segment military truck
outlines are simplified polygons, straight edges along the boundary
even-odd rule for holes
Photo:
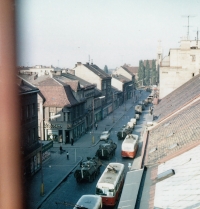
[[[96,156],[100,158],[101,159],[107,159],[109,160],[114,156],[115,152],[115,151],[117,147],[116,143],[115,143],[111,140],[107,141],[109,142],[99,145],[98,151],[97,149],[96,154]]]
[[[96,157],[91,158],[89,157],[86,158],[88,159],[80,162],[80,167],[74,172],[74,176],[76,179],[76,180],[78,183],[84,180],[88,181],[89,182],[93,182],[96,177],[100,172],[100,168],[102,164],[100,160]]]
[[[132,133],[132,129],[128,126],[123,126],[119,131],[117,134],[118,139],[120,140],[124,139],[127,135]]]
[[[135,113],[142,114],[142,105],[136,105],[135,108]]]

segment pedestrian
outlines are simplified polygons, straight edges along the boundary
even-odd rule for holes
[[[72,137],[71,140],[71,146],[73,146],[74,141]]]
[[[63,150],[61,144],[60,147],[60,152],[61,154]]]
[[[98,126],[97,122],[95,125],[97,131]]]
[[[69,155],[68,150],[66,154],[67,160],[69,160]]]

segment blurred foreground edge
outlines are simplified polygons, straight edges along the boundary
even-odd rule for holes
[[[20,142],[20,133],[19,100],[18,96],[19,94],[16,79],[16,75],[17,73],[16,68],[15,27],[15,1],[11,0],[0,0],[0,208],[3,209],[22,209],[26,207],[23,201],[23,189],[22,184],[21,165]]]

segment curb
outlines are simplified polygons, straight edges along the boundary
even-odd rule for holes
[[[56,190],[59,185],[68,178],[68,177],[73,171],[77,166],[83,159],[81,156],[80,159],[70,171],[70,172],[67,173],[65,177],[64,175],[64,178],[60,180],[60,181],[53,189],[48,192],[45,196],[36,206],[37,209],[39,209],[43,203],[51,194],[52,193]]]

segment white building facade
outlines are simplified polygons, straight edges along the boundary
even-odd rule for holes
[[[180,43],[180,48],[174,49],[170,49],[169,54],[168,56],[164,57],[162,61],[161,60],[160,71],[160,93],[159,98],[161,99],[185,83],[200,72],[200,43],[197,41],[192,41],[183,39]]]

